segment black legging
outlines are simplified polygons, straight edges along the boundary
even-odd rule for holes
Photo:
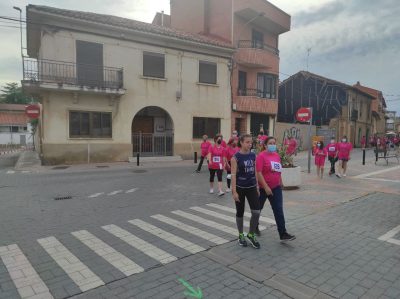
[[[218,182],[222,182],[222,170],[220,169],[209,169],[210,175],[210,182],[214,182],[215,174],[216,172],[217,174]]]
[[[335,173],[335,163],[338,161],[338,157],[334,157],[328,156],[329,162],[330,160],[331,166],[330,173],[333,174]]]
[[[245,199],[247,198],[251,211],[251,213],[249,233],[254,233],[258,224],[260,215],[260,203],[256,186],[249,188],[241,188],[237,186],[236,190],[239,196],[239,202],[235,201],[236,209],[236,221],[239,234],[243,234],[243,218],[245,207]]]

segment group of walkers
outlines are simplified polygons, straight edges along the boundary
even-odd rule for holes
[[[325,148],[323,141],[318,141],[313,151],[313,155],[315,156],[315,163],[317,171],[317,176],[322,179],[323,178],[325,162],[327,156],[331,165],[330,168],[329,175],[335,174],[339,178],[346,177],[347,168],[347,164],[350,159],[350,154],[353,148],[351,143],[348,141],[346,136],[342,136],[341,142],[336,142],[335,138],[331,138],[330,142]],[[339,163],[338,171],[335,170],[335,165],[338,160]]]
[[[260,245],[255,236],[261,236],[259,228],[259,220],[261,212],[267,199],[271,206],[277,226],[278,233],[281,241],[287,241],[294,240],[295,236],[288,233],[285,226],[285,219],[283,209],[282,182],[281,175],[282,168],[280,156],[277,152],[276,139],[273,137],[265,137],[261,143],[263,150],[257,155],[251,150],[253,146],[253,140],[252,135],[246,134],[239,137],[235,130],[226,145],[224,145],[222,134],[217,134],[214,138],[214,146],[207,141],[208,136],[204,135],[202,144],[201,145],[202,153],[199,165],[196,172],[200,172],[204,159],[207,159],[210,176],[210,193],[214,193],[214,183],[215,175],[217,173],[219,196],[226,194],[222,188],[222,179],[223,171],[227,170],[227,187],[226,192],[232,192],[232,196],[236,206],[236,222],[238,230],[238,243],[242,246],[247,246],[248,242],[255,248],[259,249]],[[245,237],[243,230],[243,219],[245,207],[245,200],[246,198],[250,206],[251,214],[249,231]]]

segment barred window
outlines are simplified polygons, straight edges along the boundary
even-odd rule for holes
[[[205,134],[211,137],[215,136],[216,134],[220,132],[220,119],[218,118],[210,118],[198,117],[194,117],[193,120],[193,138],[201,138]]]
[[[199,83],[216,84],[217,82],[217,64],[215,63],[203,61],[199,61]]]
[[[157,53],[145,52],[143,54],[143,76],[150,77],[161,78],[165,78],[165,55]]]
[[[97,112],[75,111],[69,111],[69,132],[70,138],[112,138],[112,120],[110,112]]]

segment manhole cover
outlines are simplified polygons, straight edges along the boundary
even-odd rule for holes
[[[100,168],[109,168],[109,166],[107,165],[98,165],[95,167]]]
[[[72,199],[72,196],[58,196],[60,197],[55,197],[54,200],[61,200]]]
[[[143,173],[147,172],[147,170],[133,170],[133,173]]]
[[[70,167],[71,166],[55,166],[57,167],[53,167],[52,169],[57,170],[66,169]]]

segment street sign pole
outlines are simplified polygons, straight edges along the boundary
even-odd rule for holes
[[[308,172],[310,175],[311,169],[311,159],[312,141],[311,133],[312,121],[312,115],[313,117],[312,111],[312,107],[309,108],[310,112],[310,116],[311,116],[309,120],[308,136],[309,140],[308,157]]]

